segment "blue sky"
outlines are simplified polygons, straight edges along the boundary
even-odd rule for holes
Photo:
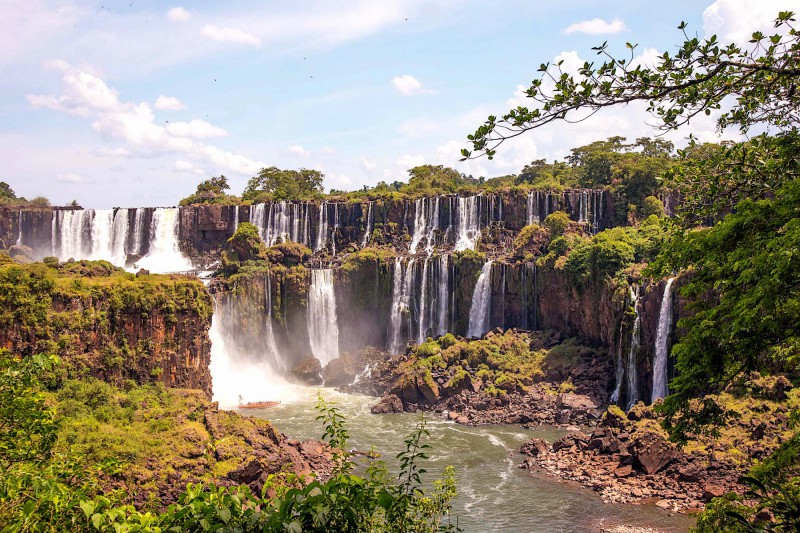
[[[800,0],[547,1],[391,0],[208,2],[0,0],[0,156],[0,177],[26,198],[43,194],[59,205],[76,198],[85,207],[171,206],[194,190],[198,181],[219,173],[228,176],[234,193],[240,193],[249,177],[263,166],[319,168],[326,174],[326,188],[354,189],[383,180],[406,179],[406,169],[421,163],[445,164],[479,177],[515,173],[534,158],[563,158],[571,147],[619,134],[633,138],[650,133],[642,107],[616,108],[578,125],[560,125],[533,132],[504,147],[495,160],[457,161],[467,137],[486,117],[525,103],[519,89],[536,77],[539,64],[559,58],[570,68],[594,57],[590,48],[606,40],[621,52],[626,42],[639,43],[637,61],[650,62],[682,41],[676,27],[683,19],[700,38],[715,32],[723,39],[743,41],[755,27],[766,28],[779,9],[800,10]],[[717,139],[711,118],[690,125],[700,138]],[[671,136],[678,144],[689,131]]]

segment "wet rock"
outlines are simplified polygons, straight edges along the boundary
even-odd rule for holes
[[[534,438],[529,441],[523,444],[520,449],[520,453],[532,456],[539,456],[544,454],[549,451],[549,446],[545,440],[540,438]]]
[[[703,494],[702,499],[707,502],[712,500],[714,498],[722,496],[727,493],[727,490],[721,485],[714,483],[708,482],[703,487]]]
[[[300,383],[308,385],[318,385],[322,384],[321,372],[322,368],[320,361],[312,356],[301,360],[292,368],[291,373]]]
[[[375,414],[398,413],[403,412],[403,404],[400,398],[393,394],[389,394],[381,398],[380,402],[371,408],[371,412]]]
[[[345,353],[339,357],[329,362],[322,371],[322,377],[326,386],[338,387],[352,384],[358,374],[362,372],[364,368],[364,363],[362,359],[357,356]]]
[[[585,410],[592,410],[597,409],[597,405],[588,396],[571,393],[563,393],[558,395],[556,402],[557,407],[560,409]]]

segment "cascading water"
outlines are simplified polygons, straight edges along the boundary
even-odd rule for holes
[[[292,242],[297,242],[308,245],[309,239],[307,231],[309,203],[295,203],[284,201],[270,203],[268,211],[265,204],[255,204],[252,208],[251,222],[258,228],[260,237],[268,247],[279,243]]]
[[[86,223],[91,221],[91,217],[94,213],[89,210],[69,210],[67,211],[58,211],[53,219],[57,221],[53,228],[53,233],[52,237],[53,247],[53,254],[63,260],[71,258],[79,259],[87,257],[86,235],[88,231],[91,238],[91,227]],[[60,242],[60,246],[56,252],[55,242]]]
[[[316,245],[314,250],[315,252],[320,250],[327,246],[328,236],[328,215],[327,210],[328,202],[323,201],[319,207],[319,218],[318,231]]]
[[[624,325],[621,320],[619,331],[617,352],[616,354],[615,377],[615,387],[610,397],[610,401],[613,403],[618,403],[621,395],[624,383],[625,371],[625,364],[623,356],[623,327]]]
[[[364,235],[362,239],[361,246],[362,248],[366,247],[368,243],[371,236],[372,231],[373,219],[373,206],[374,202],[368,202],[368,211],[366,219],[366,227]]]
[[[402,259],[398,257],[395,261],[395,268],[393,276],[393,284],[392,305],[390,323],[390,341],[389,350],[393,353],[400,352],[408,339],[403,333],[407,330],[409,338],[413,333],[413,325],[411,305],[412,299],[413,282],[415,278],[415,260],[411,258],[403,269]],[[408,326],[404,329],[404,321]]]
[[[456,227],[457,239],[455,245],[455,250],[458,251],[475,248],[480,234],[480,195],[466,197],[457,197],[457,212]]]
[[[551,196],[550,192],[544,192],[538,190],[534,191],[530,191],[527,196],[527,223],[528,225],[541,222],[551,213]]]
[[[429,310],[433,309],[429,306],[428,299],[429,288],[428,285],[428,269],[430,261],[430,257],[426,257],[423,264],[422,281],[420,286],[419,311],[419,319],[417,341],[420,344],[426,341],[428,331],[432,329],[432,315]]]
[[[239,212],[240,208],[238,204],[234,206],[234,231],[233,229],[234,234],[238,231],[239,223]]]
[[[334,209],[334,224],[333,228],[331,232],[331,238],[332,252],[335,257],[336,253],[336,235],[340,224],[339,215],[339,203],[333,203]]]
[[[237,348],[236,337],[241,334],[240,325],[230,319],[231,312],[224,296],[216,296],[215,301],[215,309],[209,334],[211,342],[211,357],[209,368],[213,381],[213,399],[224,409],[231,409],[244,402],[271,400],[279,400],[284,404],[290,403],[300,396],[300,387],[286,382],[280,373],[269,362],[280,357],[264,358],[262,353],[246,353]],[[270,341],[266,339],[268,351]]]
[[[437,305],[437,324],[436,335],[443,335],[449,331],[449,286],[449,256],[443,253],[439,258],[439,270]]]
[[[668,388],[668,377],[667,368],[669,352],[668,345],[673,316],[672,309],[672,286],[675,278],[669,278],[665,286],[659,314],[658,325],[653,363],[653,381],[651,402],[655,402],[657,399],[666,397],[669,393]]]
[[[146,212],[144,208],[137,208],[135,212],[134,219],[132,246],[128,253],[137,255],[141,255],[144,251],[146,239],[149,236],[146,234],[145,217]]]
[[[22,245],[23,239],[23,234],[22,236],[23,228],[22,215],[22,211],[21,209],[18,213],[18,237],[16,241],[16,245]]]
[[[90,259],[104,259],[112,262],[113,257],[112,245],[113,223],[113,210],[94,210],[91,226],[91,250]]]
[[[264,327],[265,337],[264,342],[266,350],[273,362],[274,360],[276,366],[284,372],[288,370],[286,364],[277,347],[273,332],[272,321],[272,307],[271,284],[271,277],[269,271],[265,275],[265,329]]]
[[[491,281],[492,261],[487,261],[482,268],[474,290],[472,300],[469,317],[468,337],[478,337],[487,332],[489,328],[491,308]]]
[[[415,254],[420,244],[424,238],[426,242],[425,250],[430,256],[434,250],[435,240],[435,233],[439,226],[439,217],[440,197],[427,198],[423,197],[415,201],[414,231],[411,244],[409,250],[409,254]]]
[[[332,360],[339,357],[339,339],[336,303],[333,280],[333,271],[329,269],[312,269],[311,274],[311,284],[309,290],[307,324],[312,353],[324,366]]]
[[[194,268],[190,260],[183,255],[179,248],[178,242],[179,220],[179,208],[156,208],[153,213],[151,228],[152,241],[147,255],[140,259],[135,266],[157,273],[190,271]]]
[[[627,387],[628,409],[632,408],[636,403],[638,399],[638,372],[637,355],[640,344],[641,324],[641,319],[639,307],[639,287],[633,284],[630,289],[630,296],[634,307],[635,315],[628,359],[627,372]]]
[[[111,256],[112,263],[124,266],[127,258],[128,246],[129,220],[129,216],[128,209],[118,209],[114,215],[112,225]]]

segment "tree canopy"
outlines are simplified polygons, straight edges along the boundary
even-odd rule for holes
[[[323,193],[323,182],[324,174],[317,170],[302,168],[298,170],[283,170],[273,166],[261,169],[258,174],[249,180],[241,198],[252,201],[264,200],[315,199]]]

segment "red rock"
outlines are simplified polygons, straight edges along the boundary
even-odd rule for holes
[[[615,469],[614,474],[617,478],[624,478],[629,477],[632,473],[632,467],[629,465],[621,465]]]
[[[632,445],[630,451],[636,461],[641,467],[646,474],[653,474],[661,470],[677,457],[678,453],[673,445],[660,435],[653,433],[646,433],[636,438]]]
[[[520,453],[529,455],[534,456],[538,456],[548,452],[549,450],[549,446],[545,440],[540,438],[534,438],[522,445],[520,449]]]

